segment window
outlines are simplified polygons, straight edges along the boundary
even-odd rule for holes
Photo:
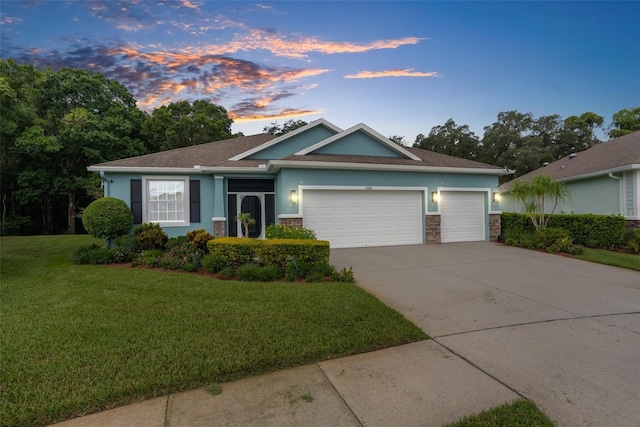
[[[189,195],[189,182],[187,177],[171,177],[163,178],[149,177],[143,178],[144,186],[144,190],[143,194],[144,200],[143,206],[145,211],[143,212],[146,222],[154,222],[158,223],[162,226],[182,226],[189,225],[190,214],[189,213],[190,200]]]

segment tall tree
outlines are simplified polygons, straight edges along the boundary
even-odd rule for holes
[[[604,121],[604,118],[592,112],[586,112],[578,116],[572,116],[565,118],[564,125],[565,130],[570,131],[574,134],[574,151],[581,151],[601,142],[595,135],[595,129],[602,129]]]
[[[623,109],[614,114],[611,126],[610,127],[609,136],[612,138],[616,138],[640,130],[640,107],[629,109]]]
[[[432,128],[428,136],[421,134],[418,135],[413,146],[415,147],[463,158],[473,160],[477,160],[480,148],[480,142],[477,136],[469,129],[468,125],[457,125],[451,117],[442,125],[436,126]]]
[[[187,101],[181,101],[157,108],[152,112],[151,117],[144,123],[144,133],[147,138],[150,151],[155,152],[212,142],[233,137],[231,127],[233,121],[223,107],[212,103],[206,100],[196,100],[192,104]]]
[[[268,126],[263,127],[263,133],[265,133],[277,136],[283,135],[308,124],[306,121],[300,120],[294,120],[293,119],[286,121],[283,125],[279,125],[277,122],[273,122]]]

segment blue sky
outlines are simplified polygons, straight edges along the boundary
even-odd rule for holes
[[[494,2],[364,1],[342,2],[286,1],[272,2],[179,0],[171,1],[126,0],[40,1],[3,1],[0,5],[1,56],[42,66],[83,68],[101,72],[125,85],[136,98],[140,108],[148,110],[174,101],[208,99],[225,107],[234,119],[233,130],[249,134],[260,133],[266,124],[294,119],[311,121],[322,117],[345,129],[362,122],[385,135],[403,135],[408,144],[450,118],[467,125],[480,137],[501,111],[516,110],[541,115],[560,114],[563,118],[591,111],[603,116],[608,126],[614,112],[640,105],[640,2]]]

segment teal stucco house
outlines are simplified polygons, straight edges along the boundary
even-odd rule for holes
[[[243,236],[244,230],[234,219],[239,212],[249,212],[257,223],[249,229],[249,237],[264,238],[265,227],[273,223],[301,226],[314,230],[319,239],[328,240],[333,248],[495,240],[500,232],[500,211],[494,196],[498,189],[499,177],[507,173],[503,168],[397,144],[362,123],[344,130],[321,118],[284,136],[261,134],[225,140],[93,165],[87,169],[99,173],[104,185],[104,195],[123,199],[132,209],[136,223],[158,222],[169,236],[185,235],[189,230],[203,228],[215,236]]]
[[[623,215],[630,227],[640,227],[640,130],[596,145],[586,150],[572,154],[552,163],[543,166],[517,179],[527,181],[538,175],[548,175],[554,180],[563,181],[570,192],[572,196],[557,207],[556,213],[579,214],[589,213],[607,215]],[[523,207],[509,197],[511,182],[500,186],[501,197],[500,206],[504,212],[521,212]]]

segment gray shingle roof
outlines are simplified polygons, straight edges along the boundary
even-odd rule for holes
[[[588,149],[566,157],[535,170],[518,178],[523,181],[527,181],[538,175],[546,175],[555,180],[568,180],[579,177],[595,175],[613,170],[632,168],[632,165],[640,165],[640,130],[627,135],[598,144]],[[501,191],[508,191],[511,186],[509,182],[500,187]]]
[[[231,161],[230,158],[258,146],[275,138],[275,136],[268,134],[255,135],[230,139],[129,158],[102,163],[91,167],[95,170],[104,167],[153,168],[192,168],[196,165],[212,167],[241,167],[254,168],[261,164],[265,164],[267,160],[249,160]],[[418,157],[421,161],[397,157],[389,157],[321,154],[293,155],[281,160],[351,163],[363,163],[375,165],[392,165],[463,168],[492,169],[501,170],[503,168],[491,165],[412,147],[403,147]]]

